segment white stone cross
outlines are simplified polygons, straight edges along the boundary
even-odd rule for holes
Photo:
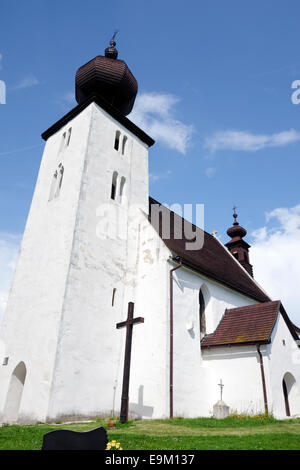
[[[218,385],[220,386],[221,400],[222,401],[223,390],[224,384],[222,383],[222,379],[220,379],[220,383]]]

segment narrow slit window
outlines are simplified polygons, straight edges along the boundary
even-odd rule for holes
[[[113,288],[112,299],[112,306],[114,306],[115,299],[116,289],[117,288]]]
[[[116,131],[115,139],[114,148],[114,149],[118,151],[119,150],[120,136],[121,135],[120,131]]]
[[[62,136],[60,147],[60,152],[63,151],[64,147],[65,147],[67,134],[65,131]]]
[[[205,302],[203,294],[201,289],[200,288],[199,297],[199,307],[200,325],[200,337],[203,337],[206,333],[206,324],[205,307]]]
[[[58,170],[57,181],[56,188],[55,197],[58,197],[59,196],[62,185],[63,178],[64,172],[64,168],[62,164],[59,164]]]
[[[125,155],[125,150],[126,146],[127,138],[126,136],[123,137],[122,146],[122,155]]]
[[[116,196],[117,184],[118,173],[116,172],[113,173],[113,174],[111,190],[111,199],[114,200],[115,200]]]
[[[57,184],[57,180],[58,174],[57,170],[56,170],[53,175],[51,185],[49,199],[50,202],[55,196]]]
[[[120,199],[119,197],[120,203],[122,203],[125,191],[125,185],[126,181],[125,177],[123,177],[121,178],[120,187]]]
[[[68,130],[67,137],[66,146],[69,146],[71,137],[72,129],[72,128],[71,126]]]

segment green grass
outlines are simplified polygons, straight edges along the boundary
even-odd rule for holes
[[[300,420],[277,421],[273,418],[262,415],[257,417],[234,416],[221,420],[210,418],[187,419],[179,418],[172,420],[140,420],[130,421],[124,425],[118,422],[114,428],[108,429],[107,420],[101,419],[95,419],[89,423],[61,424],[57,425],[43,424],[23,426],[14,425],[10,426],[4,426],[0,428],[0,450],[16,450],[41,449],[43,434],[55,429],[70,429],[78,431],[86,431],[102,425],[108,430],[109,440],[118,440],[124,450],[181,450],[254,450],[258,449],[279,450],[300,450]]]

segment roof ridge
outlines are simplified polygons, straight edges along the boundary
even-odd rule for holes
[[[269,301],[256,303],[243,306],[235,307],[229,309],[225,309],[229,312],[233,312],[235,310],[239,310],[245,308],[249,309],[260,308],[263,306],[266,306],[266,304],[274,304],[278,303],[278,307],[280,308],[281,301],[279,300],[271,300]]]

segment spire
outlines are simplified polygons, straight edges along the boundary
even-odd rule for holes
[[[116,45],[115,38],[118,32],[118,30],[116,30],[113,35],[113,36],[110,41],[110,46],[105,49],[105,57],[113,59],[117,59],[118,55],[118,52],[116,48],[115,47]]]
[[[227,233],[231,240],[225,245],[231,253],[240,263],[247,271],[252,277],[253,275],[252,266],[249,261],[249,250],[250,246],[243,238],[246,236],[247,232],[242,226],[240,226],[237,220],[238,215],[236,212],[237,207],[235,205],[233,208],[233,217],[234,219],[233,226],[228,229]]]
[[[241,227],[237,221],[238,214],[236,212],[237,207],[235,205],[233,208],[233,217],[234,219],[233,226],[228,229],[227,232],[228,236],[232,238],[232,239],[229,243],[233,242],[231,241],[241,240],[247,233],[247,231],[242,227]]]
[[[237,223],[237,221],[236,220],[238,215],[236,213],[237,206],[234,206],[233,208],[234,214],[233,212],[233,217],[235,221],[234,220],[234,225],[238,224]]]
[[[84,65],[79,68],[76,73],[75,83],[76,91],[76,99],[79,105],[91,97],[98,96],[103,99],[125,116],[129,114],[132,110],[138,89],[137,81],[124,61],[118,59],[118,52],[115,47],[116,43],[115,39],[117,32],[116,30],[110,42],[110,46],[106,48],[104,56],[97,56]]]

